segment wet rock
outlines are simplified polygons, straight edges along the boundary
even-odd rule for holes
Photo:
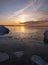
[[[24,51],[19,51],[12,53],[16,56],[14,57],[20,58],[24,55]]]
[[[0,26],[0,35],[8,34],[9,33],[9,29],[3,26]]]
[[[47,43],[48,43],[48,31],[45,31],[44,34],[44,42]]]
[[[32,59],[30,60],[38,65],[46,65],[47,64],[40,56],[34,55],[30,58]]]
[[[9,59],[9,58],[8,54],[0,52],[0,63],[5,61]]]

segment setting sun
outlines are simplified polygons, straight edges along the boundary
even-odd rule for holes
[[[26,21],[24,20],[19,21],[22,23],[23,23]]]
[[[20,21],[20,23],[24,23],[26,20],[28,16],[24,14],[20,15],[18,18]]]

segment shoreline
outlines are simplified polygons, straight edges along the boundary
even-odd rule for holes
[[[27,57],[31,57],[31,55],[39,55],[45,58],[46,56],[48,60],[48,44],[44,44],[43,42],[31,41],[33,42],[28,41],[30,42],[22,42],[15,40],[0,40],[0,52],[5,52],[9,54],[12,54],[13,52],[20,51],[24,51],[26,56]]]
[[[21,41],[13,39],[14,40],[8,39],[6,40],[0,40],[0,52],[3,52],[8,54],[9,58],[8,60],[0,64],[3,65],[21,65],[19,64],[24,65],[26,65],[27,62],[27,65],[32,65],[32,64],[31,60],[30,60],[33,55],[36,55],[41,57],[44,61],[48,62],[48,44],[44,44],[43,40],[42,42],[38,41],[29,41],[29,40],[24,42],[24,41],[21,40]],[[18,58],[12,53],[19,52],[21,51],[25,52],[24,53],[23,57],[19,58]]]

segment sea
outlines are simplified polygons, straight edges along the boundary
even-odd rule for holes
[[[3,35],[0,36],[1,41],[3,39],[12,39],[25,40],[23,39],[28,40],[26,39],[30,40],[39,41],[43,41],[44,37],[44,32],[48,30],[48,27],[38,27],[26,26],[4,26],[6,27],[11,31],[7,34]]]

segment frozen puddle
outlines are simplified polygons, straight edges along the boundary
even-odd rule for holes
[[[0,52],[0,63],[5,61],[9,59],[9,58],[8,54]]]

